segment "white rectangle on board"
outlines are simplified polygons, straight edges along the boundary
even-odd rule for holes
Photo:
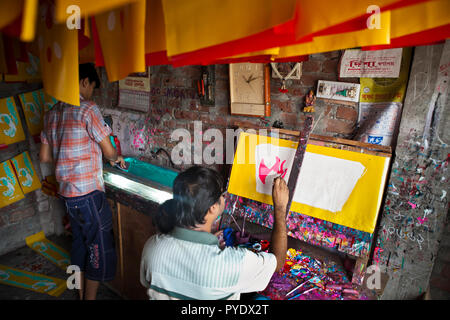
[[[366,168],[360,162],[347,160],[313,153],[306,152],[303,161],[294,196],[293,201],[333,212],[337,212],[341,211],[351,194],[359,179],[364,175]],[[289,176],[296,150],[292,148],[280,147],[269,144],[260,144],[255,147],[256,177],[256,190],[260,193],[271,195],[272,191],[273,180],[280,175],[288,182]]]

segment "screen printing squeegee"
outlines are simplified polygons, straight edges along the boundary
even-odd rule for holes
[[[287,185],[289,190],[289,197],[286,212],[286,217],[290,210],[297,183],[305,153],[310,134],[312,131],[314,118],[309,115],[306,119],[304,123],[303,128],[300,133],[298,145],[296,151],[294,158]]]

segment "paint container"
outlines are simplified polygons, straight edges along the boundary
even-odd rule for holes
[[[223,237],[225,241],[225,245],[228,247],[230,247],[234,245],[235,241],[234,234],[234,230],[231,228],[227,228],[223,230]]]
[[[245,232],[244,233],[237,231],[235,234],[236,243],[239,244],[243,244],[248,243],[250,238],[250,234],[249,234]]]

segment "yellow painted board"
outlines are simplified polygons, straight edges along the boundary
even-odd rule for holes
[[[13,163],[18,180],[19,180],[20,186],[24,194],[28,193],[41,188],[41,182],[31,161],[28,151],[26,151],[10,160]]]
[[[65,271],[70,264],[70,256],[68,252],[64,249],[52,242],[47,239],[43,231],[39,232],[26,238],[26,244],[32,249],[56,265]]]
[[[0,265],[0,284],[10,285],[13,286],[33,291],[48,294],[52,296],[58,297],[66,290],[67,286],[65,280],[30,272],[23,270],[17,269],[3,265]]]
[[[13,97],[9,97],[0,99],[0,145],[4,144],[9,145],[21,141],[25,140],[25,135],[16,105]]]
[[[323,190],[314,190],[314,184],[310,178],[311,189],[299,194],[306,182],[301,180],[302,176],[307,174],[301,171],[291,209],[293,211],[352,228],[371,233],[374,231],[377,217],[381,204],[390,158],[320,146],[307,144],[305,158],[324,159],[326,163],[349,164],[362,170],[360,176],[353,178],[353,184],[345,181],[351,177],[339,176],[334,167],[325,167],[316,185],[327,184]],[[240,196],[271,205],[273,204],[270,192],[261,193],[261,183],[256,181],[261,178],[262,158],[257,155],[257,146],[269,144],[278,148],[289,151],[281,157],[278,168],[288,169],[285,173],[285,180],[289,178],[290,168],[289,161],[292,161],[298,142],[262,136],[243,132],[240,136],[229,181],[228,192]],[[343,185],[348,192],[339,196],[340,190],[331,189],[327,191],[326,187],[333,187],[335,182],[337,186]],[[322,198],[330,198],[334,209],[323,206]],[[341,207],[333,205],[339,201],[333,199],[335,193],[336,199],[340,199]],[[308,201],[297,202],[296,199],[305,199]],[[267,168],[274,167],[268,164]],[[306,168],[302,164],[302,169]],[[314,200],[310,202],[310,198]]]
[[[4,207],[15,202],[20,200],[24,198],[24,195],[19,185],[17,178],[14,173],[13,168],[9,160],[0,163],[0,208]]]

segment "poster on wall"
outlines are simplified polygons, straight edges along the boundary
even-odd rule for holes
[[[24,194],[26,194],[35,190],[41,188],[41,183],[39,177],[36,172],[29,155],[28,151],[26,151],[10,160],[13,165],[22,190]]]
[[[399,76],[400,66],[402,58],[402,48],[397,49],[376,50],[370,51],[363,51],[359,49],[355,49],[345,50],[345,51],[341,59],[340,68],[340,78],[352,77],[389,78],[396,78]]]
[[[376,78],[364,77],[360,78],[360,83],[361,87],[360,94],[360,102],[366,103],[381,102],[398,102],[402,103],[405,95],[407,86],[412,50],[411,48],[404,48],[402,55],[400,72],[397,78]]]
[[[147,72],[143,73],[138,73],[132,74],[128,77],[119,81],[119,107],[131,109],[139,111],[147,112],[149,108],[150,104],[150,73],[148,67]]]
[[[292,202],[291,211],[370,233],[374,231],[376,220],[381,203],[389,162],[389,158],[327,147],[308,144]],[[272,205],[272,182],[278,175],[288,180],[298,142],[250,134],[242,132],[240,136],[232,168],[228,189],[229,193],[260,202]]]
[[[43,128],[43,114],[44,116],[43,104],[40,96],[40,92],[38,91],[29,92],[21,94],[19,96],[27,125],[30,133],[32,136],[39,135]]]
[[[359,122],[361,126],[360,129],[362,133],[360,139],[363,142],[387,146],[391,146],[392,139],[400,119],[402,108],[402,103],[398,102],[378,102],[374,103],[359,103]]]
[[[404,48],[402,54],[402,59],[400,71],[398,78],[360,78],[361,89],[360,92],[359,115],[359,128],[358,137],[360,141],[387,146],[392,145],[392,139],[398,127],[402,111],[402,103],[405,97],[408,79],[412,50],[411,48]]]
[[[16,105],[13,97],[6,98],[0,99],[0,146],[4,146],[25,140],[25,135]]]
[[[24,194],[21,189],[14,173],[13,168],[10,161],[8,160],[0,163],[0,208],[4,207],[8,205],[24,198]]]

